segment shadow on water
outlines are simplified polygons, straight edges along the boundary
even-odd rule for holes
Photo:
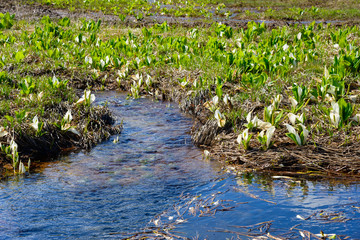
[[[353,184],[314,182],[293,178],[264,176],[257,174],[248,173],[237,177],[220,171],[221,167],[218,163],[203,159],[202,152],[193,146],[188,133],[193,121],[180,113],[175,104],[156,102],[148,99],[126,100],[126,95],[113,92],[97,94],[97,104],[107,104],[124,124],[124,132],[99,145],[90,152],[73,153],[57,162],[49,164],[40,172],[24,177],[7,180],[0,183],[0,239],[117,239],[135,234],[136,238],[147,235],[154,237],[153,231],[179,235],[184,237],[204,239],[215,239],[236,238],[249,239],[269,233],[273,236],[289,238],[301,238],[298,231],[317,233],[321,231],[359,238],[360,210],[358,184]]]

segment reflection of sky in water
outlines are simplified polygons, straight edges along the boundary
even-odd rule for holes
[[[359,191],[356,185],[331,187],[326,184],[314,184],[310,182],[295,183],[290,180],[266,180],[257,175],[247,178],[235,178],[225,174],[223,178],[218,179],[219,164],[202,160],[201,151],[194,147],[187,133],[191,126],[191,120],[185,117],[173,106],[144,99],[134,101],[125,100],[125,96],[109,93],[97,95],[98,102],[106,101],[116,114],[124,118],[124,129],[116,145],[112,142],[117,136],[98,146],[88,153],[74,153],[50,165],[41,172],[18,180],[13,179],[0,184],[0,239],[22,238],[27,239],[90,239],[118,239],[123,236],[122,232],[133,232],[146,225],[156,215],[176,204],[182,203],[178,196],[184,192],[204,198],[218,192],[223,192],[216,199],[233,200],[229,204],[236,207],[231,211],[219,212],[210,217],[190,217],[188,222],[178,225],[176,229],[191,238],[199,235],[201,239],[225,239],[229,234],[210,232],[216,228],[234,230],[231,225],[248,225],[266,221],[274,220],[271,233],[275,234],[287,231],[296,224],[302,224],[299,228],[317,233],[321,230],[328,232],[360,237],[359,222],[360,215],[348,203],[359,206]],[[295,217],[299,215],[306,217],[320,210],[335,212],[343,211],[346,217],[354,219],[345,223],[334,223],[326,224],[322,221],[312,219],[305,222]],[[274,201],[276,205],[262,200]]]

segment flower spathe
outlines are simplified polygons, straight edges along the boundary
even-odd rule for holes
[[[64,116],[63,119],[65,123],[70,123],[71,122],[73,118],[71,112],[71,110],[69,109]]]
[[[5,128],[1,126],[0,129],[0,137],[3,137],[7,135],[8,133],[5,129]]]
[[[224,115],[217,109],[214,114],[215,119],[217,119],[217,123],[219,127],[224,127],[226,122],[226,119]]]
[[[39,121],[37,116],[36,115],[33,119],[32,124],[31,122],[30,126],[33,127],[37,132],[39,128]]]
[[[85,90],[83,96],[75,103],[77,104],[81,104],[86,103],[84,104],[89,104],[89,105],[95,101],[95,95],[90,93],[92,92],[89,90]]]

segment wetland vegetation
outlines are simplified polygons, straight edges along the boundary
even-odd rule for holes
[[[359,28],[356,22],[360,20],[359,1],[353,1],[352,8],[342,8],[343,0],[337,4],[333,1],[303,1],[299,3],[292,1],[146,1],[101,1],[41,0],[35,1],[2,2],[7,13],[0,15],[0,134],[2,167],[14,173],[27,171],[25,166],[44,157],[55,157],[59,152],[83,148],[88,149],[100,141],[121,130],[121,126],[112,126],[114,119],[106,106],[95,106],[93,93],[98,90],[115,89],[129,91],[129,99],[149,95],[160,100],[178,101],[182,110],[194,116],[195,122],[192,134],[194,143],[207,150],[205,156],[217,158],[244,169],[287,171],[338,176],[345,174],[357,177],[360,172],[359,152],[360,116],[359,81],[360,65]],[[25,15],[20,11],[32,8],[46,9],[40,18],[16,18]],[[167,23],[162,17],[180,18],[176,24]],[[112,22],[99,19],[99,13],[111,15]],[[61,16],[59,8],[63,12],[88,18]],[[260,20],[275,21],[272,25]],[[47,11],[58,14],[47,16]]]

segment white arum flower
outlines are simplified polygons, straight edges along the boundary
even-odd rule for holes
[[[10,142],[10,148],[12,152],[13,157],[17,152],[18,148],[18,146],[14,140],[12,139]]]
[[[279,95],[276,96],[273,101],[273,104],[272,104],[275,109],[278,109],[279,105],[281,102],[283,98],[283,96],[279,94]]]
[[[257,124],[258,128],[262,129],[263,130],[267,130],[272,127],[272,124],[268,122],[265,122],[259,119],[258,121],[257,119]]]
[[[37,97],[40,102],[43,96],[43,92],[41,91],[37,96]]]
[[[244,126],[247,126],[249,128],[257,128],[258,126],[258,122],[259,120],[257,116],[256,116],[252,119],[251,120],[252,116],[252,112],[249,112],[246,118],[246,119],[248,123],[248,124]]]
[[[37,116],[36,115],[33,119],[32,123],[29,125],[32,127],[37,131],[38,131],[39,121]]]
[[[360,114],[356,114],[353,118],[350,118],[353,120],[359,123],[360,123]],[[1,133],[1,128],[0,127],[0,131]],[[1,137],[1,134],[0,135]]]
[[[224,115],[222,114],[221,113],[219,110],[216,110],[214,115],[217,120],[218,126],[220,127],[224,127],[226,122],[226,119]]]
[[[286,44],[284,45],[283,46],[282,48],[284,52],[285,51],[290,47]]]
[[[151,76],[147,74],[146,77],[146,78],[145,82],[147,86],[150,86],[152,84],[152,80]]]
[[[7,135],[8,133],[5,129],[5,128],[1,126],[0,129],[0,137],[3,137]]]
[[[337,127],[338,127],[341,119],[340,118],[339,110],[339,106],[337,102],[332,102],[332,108],[333,108],[330,112],[330,119],[332,123],[333,124]]]
[[[240,144],[242,144],[243,139],[245,141],[247,141],[250,135],[249,134],[249,129],[245,129],[241,134],[239,134],[237,138],[237,142]]]
[[[218,96],[214,96],[212,99],[213,104],[216,106],[218,105],[219,101],[219,97]]]
[[[292,113],[289,113],[288,115],[289,121],[290,121],[292,125],[296,125],[297,121],[301,123],[304,123],[304,117],[303,112],[300,116]]]
[[[300,125],[302,129],[303,136],[303,140],[302,144],[304,144],[308,141],[307,140],[309,134],[309,130],[307,130],[307,128],[302,124],[300,124]]]
[[[266,140],[266,145],[268,149],[269,147],[271,142],[271,138],[272,138],[276,129],[273,125],[272,127],[271,127],[266,131],[266,135],[267,139]]]
[[[95,95],[90,93],[92,92],[90,90],[86,90],[85,89],[84,94],[76,103],[77,104],[88,103],[90,104],[94,102],[95,100]]]
[[[21,161],[19,164],[19,174],[25,174],[26,170],[24,165]]]
[[[348,95],[348,97],[351,101],[355,103],[357,100],[357,96],[359,95]]]
[[[71,112],[71,110],[68,110],[64,116],[63,119],[65,123],[70,123],[71,122],[73,118]]]
[[[290,133],[291,133],[295,135],[296,141],[298,145],[302,145],[302,143],[301,139],[299,135],[295,129],[295,128],[288,124],[285,124],[286,127],[289,132]]]
[[[230,94],[225,94],[224,98],[224,102],[227,106],[228,105],[232,104],[232,100],[230,96],[228,95]]]
[[[289,97],[289,99],[293,108],[295,108],[298,104],[298,103],[293,97]]]
[[[58,86],[59,85],[59,81],[56,77],[55,74],[52,79],[52,82],[53,86]]]

